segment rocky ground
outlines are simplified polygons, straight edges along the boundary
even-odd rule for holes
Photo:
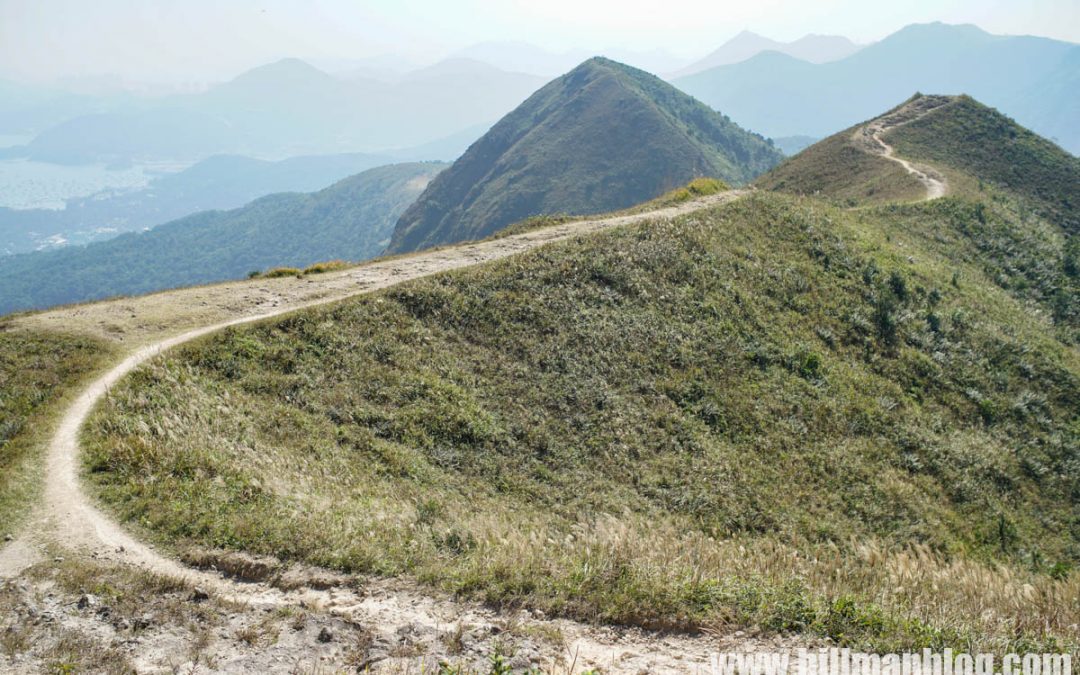
[[[501,611],[414,589],[408,582],[373,579],[330,590],[293,589],[271,601],[238,601],[221,597],[186,582],[171,580],[132,567],[56,556],[25,570],[19,577],[0,581],[0,671],[18,673],[242,673],[509,673],[707,673],[713,651],[791,648],[790,639],[747,635],[741,632],[690,635],[649,633],[630,628],[590,626],[523,611]]]

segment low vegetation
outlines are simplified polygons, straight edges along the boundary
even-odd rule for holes
[[[310,265],[303,270],[303,275],[320,274],[343,270],[351,265],[345,260],[330,260],[332,261],[318,262]]]
[[[672,206],[702,197],[717,194],[732,189],[728,184],[718,178],[699,177],[691,181],[684,186],[668,192],[659,197],[631,210],[636,212]]]
[[[868,152],[853,139],[854,127],[824,140],[806,149],[755,181],[755,187],[792,194],[813,196],[846,206],[861,204],[916,200],[925,194],[925,187],[896,163]]]
[[[301,269],[293,267],[274,267],[260,274],[252,275],[251,278],[273,278],[296,277],[302,276],[303,272]]]
[[[465,595],[587,619],[661,627],[755,626],[770,632],[824,635],[842,644],[883,649],[943,646],[1005,650],[1076,648],[1080,641],[1080,418],[1080,359],[1051,320],[1014,289],[997,284],[976,239],[963,234],[979,207],[957,199],[894,209],[840,210],[817,200],[759,193],[728,206],[552,245],[505,261],[401,285],[374,295],[211,336],[158,359],[116,388],[88,427],[88,479],[119,515],[161,542],[251,551],[351,571],[409,575]],[[948,216],[952,225],[935,241],[932,224]]]
[[[0,538],[13,533],[13,529],[25,514],[40,486],[41,459],[49,420],[59,401],[103,367],[114,350],[103,342],[90,338],[60,333],[9,328],[0,322]]]
[[[1005,189],[1032,204],[1040,215],[1058,224],[1071,234],[1080,234],[1080,159],[1019,125],[1011,119],[966,96],[960,96],[951,104],[890,132],[885,137],[902,156],[916,158],[935,165],[948,167],[980,177],[981,181]]]

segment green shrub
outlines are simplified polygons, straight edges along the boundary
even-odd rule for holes
[[[315,263],[305,268],[302,273],[305,275],[318,274],[339,271],[350,266],[350,263],[343,260],[333,260],[329,261]]]
[[[302,276],[303,272],[299,268],[289,267],[276,267],[268,270],[262,274],[262,278],[279,278],[292,276],[297,277]]]

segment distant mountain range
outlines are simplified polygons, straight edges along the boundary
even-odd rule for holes
[[[775,51],[802,60],[813,63],[824,63],[838,60],[849,56],[859,50],[860,46],[845,37],[825,35],[808,35],[791,42],[779,42],[748,31],[742,31],[706,57],[672,73],[668,77],[672,79],[689,75],[720,66],[742,62],[766,51]]]
[[[816,65],[775,51],[762,52],[744,62],[712,68],[674,81],[675,85],[753,130],[774,137],[801,135],[823,137],[865,119],[918,91],[946,94],[969,94],[1009,115],[1073,153],[1080,152],[1080,85],[1080,48],[1075,44],[1036,37],[991,35],[974,26],[936,23],[910,26],[841,60]]]
[[[109,163],[165,159],[193,161],[223,153],[270,157],[394,149],[429,143],[496,120],[544,83],[544,78],[520,73],[511,73],[477,61],[456,58],[413,73],[394,82],[360,78],[339,79],[296,59],[287,59],[249,71],[202,93],[142,100],[136,105],[106,107],[65,120],[41,132],[27,145],[3,150],[1,156],[71,164],[102,162]],[[34,115],[59,118],[70,112],[69,98],[37,101],[27,92],[19,95]],[[9,104],[7,112],[0,106],[0,123],[6,116],[11,124],[0,124],[0,131],[25,130],[26,109]],[[63,108],[63,112],[47,110],[52,103]]]
[[[397,223],[389,252],[400,252],[483,237],[528,216],[557,213],[588,214],[619,209],[643,202],[699,176],[717,177],[743,184],[780,161],[782,154],[764,139],[749,132],[653,75],[605,58],[593,58],[545,86],[500,121],[430,185]]]
[[[437,163],[414,163],[378,167],[345,179],[324,190],[310,194],[284,193],[267,196],[232,211],[207,211],[155,227],[147,232],[125,234],[101,243],[0,258],[0,313],[158,290],[242,277],[249,272],[282,265],[302,267],[317,262],[335,259],[364,260],[384,251],[397,218],[445,165]]]
[[[334,76],[298,59],[287,59],[254,69],[200,93],[152,97],[123,92],[89,95],[0,81],[0,134],[37,135],[25,146],[0,150],[0,158],[22,157],[58,163],[117,163],[164,160],[193,162],[216,154],[239,154],[267,158],[346,152],[380,152],[426,145],[470,135],[472,139],[555,75],[593,55],[580,50],[556,53],[526,43],[487,42],[460,50],[444,61],[417,70],[409,62],[388,57],[340,63]],[[974,95],[1074,153],[1080,152],[1080,127],[1073,123],[1080,115],[1080,46],[1037,37],[993,36],[973,26],[927,24],[909,26],[866,48],[840,36],[809,35],[792,42],[778,42],[745,30],[691,65],[662,50],[608,50],[605,56],[666,76],[680,88],[752,130],[777,139],[825,137],[919,91]],[[790,151],[806,140],[780,144]]]

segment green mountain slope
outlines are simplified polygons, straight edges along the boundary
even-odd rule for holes
[[[923,117],[895,129],[885,137],[901,155],[974,177],[980,181],[991,184],[1027,200],[1038,208],[1040,213],[1068,230],[1072,234],[1080,234],[1080,159],[1064,151],[1058,146],[1022,127],[1011,119],[967,96],[959,96],[949,105],[934,110]]]
[[[1080,160],[995,110],[967,96],[945,97],[949,102],[886,132],[883,137],[901,157],[923,163],[956,178],[953,190],[963,193],[973,187],[967,178],[1001,188],[1036,205],[1042,214],[1074,233],[1080,226]],[[855,133],[861,124],[831,136],[798,154],[756,181],[757,186],[797,194],[810,194],[859,202],[917,198],[923,188],[898,164],[866,151]],[[904,104],[935,98],[918,95]]]
[[[143,293],[162,289],[241,277],[251,271],[279,265],[304,266],[320,260],[338,259],[361,260],[379,255],[385,248],[397,218],[445,165],[437,163],[398,164],[369,170],[311,194],[284,193],[267,196],[236,210],[203,212],[139,233],[126,234],[99,244],[0,258],[0,313],[107,297]]]
[[[391,159],[384,156],[356,154],[295,157],[273,162],[239,156],[221,155],[208,158],[182,171],[155,179],[143,189],[128,192],[97,194],[68,200],[64,209],[19,210],[0,207],[0,255],[31,252],[40,249],[57,234],[70,244],[81,244],[107,239],[124,232],[141,230],[202,211],[237,208],[257,198],[279,192],[312,192],[367,169],[391,163]]]
[[[118,388],[91,424],[87,467],[102,496],[122,517],[149,527],[162,541],[249,550],[351,570],[407,575],[485,600],[597,620],[662,627],[745,626],[778,633],[806,633],[877,650],[926,647],[1070,650],[1080,643],[1080,353],[1059,319],[1044,309],[1038,270],[1063,264],[1064,229],[1025,206],[1028,198],[968,176],[971,191],[927,202],[844,208],[834,201],[759,191],[732,204],[555,244],[501,262],[412,282],[366,297],[221,334],[168,355]],[[1080,288],[1058,284],[1064,305],[1075,306]]]
[[[741,185],[777,163],[783,155],[764,140],[739,128],[734,123],[651,75],[606,59],[594,58],[547,85],[493,127],[429,187],[399,220],[389,251],[410,251],[438,244],[481,238],[515,222],[534,215],[556,213],[589,214],[620,209],[651,199],[698,176],[718,177]]]
[[[957,256],[961,240],[968,260],[976,263],[999,285],[1021,299],[1037,303],[1058,324],[1061,339],[1074,344],[1080,339],[1080,206],[1080,160],[1001,114],[967,96],[959,96],[915,119],[890,130],[882,136],[900,156],[936,170],[948,179],[950,196],[915,206],[896,202],[923,197],[926,189],[898,164],[871,153],[858,140],[857,127],[843,131],[807,149],[756,181],[758,188],[818,197],[847,205],[885,204],[878,214],[907,229],[914,218],[925,218],[937,225],[939,237],[948,237]],[[919,101],[917,96],[904,105]]]

